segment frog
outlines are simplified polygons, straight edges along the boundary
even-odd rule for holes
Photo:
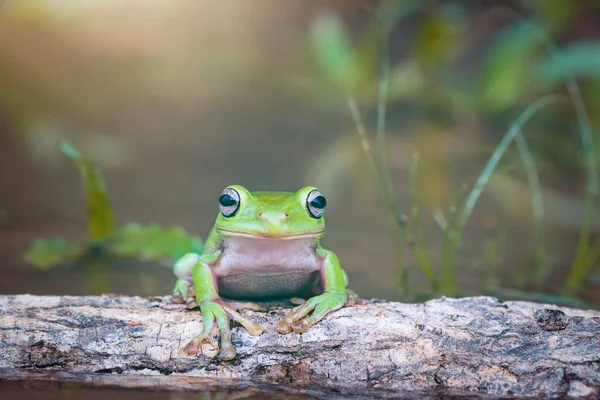
[[[326,316],[346,305],[349,294],[347,273],[342,269],[338,255],[320,245],[320,240],[325,231],[325,213],[327,201],[323,193],[315,186],[305,186],[294,192],[274,191],[250,191],[241,185],[230,185],[223,190],[218,199],[219,212],[201,253],[187,253],[176,261],[173,268],[176,280],[172,298],[174,302],[183,303],[193,297],[202,314],[202,331],[180,349],[185,355],[193,356],[199,353],[203,344],[209,342],[216,325],[220,337],[217,356],[223,360],[233,360],[237,354],[232,342],[230,320],[236,321],[255,337],[264,333],[264,328],[240,313],[240,310],[261,310],[260,306],[252,302],[287,298],[298,304],[275,327],[280,334],[302,333],[319,322]]]

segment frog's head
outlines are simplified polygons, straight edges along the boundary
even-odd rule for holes
[[[318,189],[310,186],[304,187],[296,192],[251,192],[239,185],[233,185],[226,188],[219,197],[219,204],[220,212],[216,220],[215,227],[221,235],[232,236],[245,236],[288,239],[307,236],[318,237],[323,233],[325,228],[324,213],[326,205],[326,199]]]

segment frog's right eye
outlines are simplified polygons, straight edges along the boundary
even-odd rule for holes
[[[231,217],[235,215],[239,208],[240,202],[240,198],[239,194],[235,189],[231,188],[226,188],[223,192],[219,198],[219,207],[221,212],[224,217]]]

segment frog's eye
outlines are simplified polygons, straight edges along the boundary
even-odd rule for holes
[[[226,188],[223,192],[219,198],[219,207],[221,212],[224,217],[231,217],[235,215],[239,208],[240,198],[239,193],[235,189],[231,188]]]
[[[314,218],[317,219],[321,218],[324,214],[327,202],[326,199],[320,191],[314,188],[308,195],[306,200],[306,204],[309,215]]]

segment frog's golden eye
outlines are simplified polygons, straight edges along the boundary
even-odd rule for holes
[[[220,211],[224,217],[231,217],[235,215],[239,208],[240,202],[240,195],[235,189],[231,188],[226,188],[223,192],[219,198],[219,205]]]
[[[325,196],[317,189],[313,189],[308,195],[306,200],[306,204],[307,210],[310,216],[316,219],[318,219],[322,217],[325,211],[326,206],[327,202]]]

